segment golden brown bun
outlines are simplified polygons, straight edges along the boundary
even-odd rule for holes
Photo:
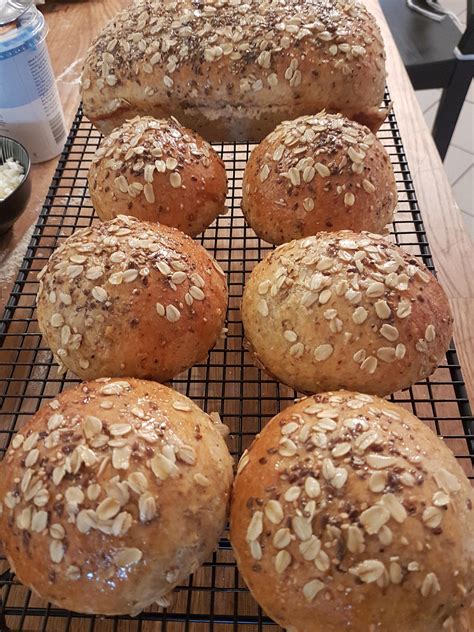
[[[209,140],[260,140],[283,120],[323,110],[339,112],[376,130],[385,117],[386,111],[380,110],[385,84],[385,53],[379,29],[374,19],[361,3],[343,0],[275,0],[271,2],[223,0],[217,4],[207,0],[198,6],[190,0],[135,0],[132,5],[116,15],[102,31],[89,48],[82,76],[82,96],[87,117],[105,134],[135,115],[149,115],[163,119],[171,115]]]
[[[439,283],[417,259],[379,235],[341,231],[334,233],[321,233],[279,246],[254,268],[245,286],[241,310],[245,334],[255,360],[280,381],[300,391],[308,393],[344,388],[383,395],[402,389],[431,374],[442,359],[452,337],[452,319],[447,298]]]
[[[84,379],[111,376],[129,376],[166,381],[205,358],[221,333],[227,307],[227,289],[224,274],[210,254],[200,245],[176,229],[119,215],[115,220],[77,231],[56,250],[39,276],[41,281],[37,299],[38,326],[57,361]]]
[[[241,458],[231,500],[231,540],[240,572],[258,603],[279,624],[292,632],[439,632],[452,629],[452,620],[473,601],[474,585],[474,539],[473,492],[468,479],[448,448],[434,433],[404,408],[375,397],[342,391],[315,395],[294,404],[272,419]]]
[[[218,426],[189,399],[173,390],[157,383],[130,379],[125,381],[102,379],[79,385],[63,393],[35,414],[13,439],[1,467],[0,484],[0,532],[8,558],[20,581],[45,599],[73,611],[102,614],[135,614],[166,594],[198,567],[215,548],[225,525],[232,475],[232,461]]]
[[[365,230],[380,233],[392,218],[397,200],[396,183],[389,157],[381,142],[365,127],[338,114],[327,114],[323,111],[316,115],[303,117],[282,123],[253,150],[244,172],[242,209],[247,221],[259,237],[273,244],[279,244],[327,230],[350,229],[356,231]]]
[[[136,117],[115,130],[103,140],[92,161],[88,177],[88,182],[92,203],[99,217],[104,221],[122,214],[129,215],[148,221],[156,221],[176,228],[193,237],[205,230],[225,209],[225,201],[227,190],[227,180],[224,163],[211,146],[195,133],[180,125],[176,119],[156,120],[151,117]]]

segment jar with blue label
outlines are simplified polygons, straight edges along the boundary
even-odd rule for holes
[[[28,149],[32,163],[43,162],[56,156],[62,151],[66,138],[66,131],[62,109],[46,43],[47,28],[44,17],[29,0],[0,0],[0,135],[11,137],[24,145]]]

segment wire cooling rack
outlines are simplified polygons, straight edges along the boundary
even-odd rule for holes
[[[35,317],[36,276],[62,238],[94,222],[94,214],[87,191],[86,176],[91,159],[100,141],[100,136],[79,110],[76,116],[0,325],[0,458],[5,451],[14,433],[47,400],[77,381],[72,375],[58,376],[51,354],[39,334]],[[226,338],[220,341],[204,363],[179,376],[171,385],[191,397],[208,412],[217,411],[230,428],[231,450],[237,458],[266,421],[293,401],[296,393],[276,383],[252,365],[244,348],[239,306],[244,281],[254,266],[271,247],[260,241],[244,221],[240,208],[243,170],[252,148],[250,144],[220,144],[214,146],[225,162],[229,178],[228,213],[220,217],[201,237],[201,242],[216,258],[226,272],[229,286],[228,332]],[[224,536],[212,558],[182,586],[177,588],[169,609],[150,608],[133,619],[127,617],[105,618],[70,613],[47,604],[18,583],[0,551],[0,632],[11,630],[126,632],[145,632],[160,630],[164,632],[213,632],[278,630],[277,626],[264,616],[247,591],[238,574],[228,540]],[[468,476],[474,479],[474,425],[455,348],[451,346],[445,361],[429,379],[393,396],[392,400],[412,411],[442,437],[455,454]],[[390,232],[394,241],[409,250],[433,270],[433,262],[395,117],[392,112],[378,134],[389,152],[396,176],[399,199],[398,210]]]

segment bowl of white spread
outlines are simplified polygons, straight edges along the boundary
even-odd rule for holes
[[[10,229],[23,212],[25,208],[29,198],[31,190],[30,169],[30,158],[26,149],[18,142],[8,137],[0,136],[0,234],[4,233]]]

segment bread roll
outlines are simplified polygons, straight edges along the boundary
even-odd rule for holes
[[[452,621],[472,602],[474,591],[474,495],[468,479],[448,448],[419,420],[403,408],[375,397],[342,391],[311,396],[284,410],[269,422],[240,461],[231,501],[231,540],[240,572],[256,600],[270,617],[290,632],[440,632],[451,629]]]
[[[331,115],[323,111],[316,115],[302,117],[281,124],[253,150],[244,172],[242,209],[247,221],[260,238],[273,244],[279,244],[327,230],[351,229],[356,231],[363,230],[380,233],[392,219],[397,200],[396,183],[389,157],[385,149],[368,128],[337,114]]]
[[[57,361],[83,379],[112,376],[128,376],[166,381],[204,359],[220,335],[226,314],[227,288],[224,274],[212,256],[201,246],[178,230],[162,225],[144,222],[120,215],[112,221],[76,231],[53,254],[39,276],[41,282],[37,299],[37,314],[39,328]]]
[[[103,140],[92,161],[88,176],[88,182],[92,203],[99,217],[105,221],[122,214],[129,215],[148,221],[156,221],[179,229],[193,237],[205,230],[225,209],[227,181],[224,163],[211,146],[195,133],[181,126],[176,119],[156,120],[151,117],[136,117],[115,130]]]
[[[452,336],[452,319],[446,294],[436,280],[416,258],[378,235],[340,231],[335,233],[323,233],[279,246],[254,268],[245,287],[241,309],[246,338],[254,359],[278,380],[302,392],[311,393],[334,389],[345,388],[383,395],[402,389],[431,374],[443,357]]]
[[[76,386],[60,395],[38,411],[13,439],[1,466],[0,485],[0,534],[8,558],[19,579],[45,600],[74,611],[98,614],[135,614],[164,596],[198,567],[215,548],[225,526],[232,476],[232,460],[217,425],[188,398],[160,384],[132,379],[120,380],[103,379]]]
[[[86,116],[105,134],[135,115],[149,115],[159,118],[173,116],[209,140],[232,141],[260,140],[283,120],[317,112],[323,108],[343,114],[376,130],[387,113],[379,109],[384,95],[385,77],[384,47],[377,24],[362,3],[344,0],[249,0],[243,2],[232,0],[205,0],[197,5],[191,0],[136,0],[112,19],[93,42],[87,54],[82,77],[82,95]]]

